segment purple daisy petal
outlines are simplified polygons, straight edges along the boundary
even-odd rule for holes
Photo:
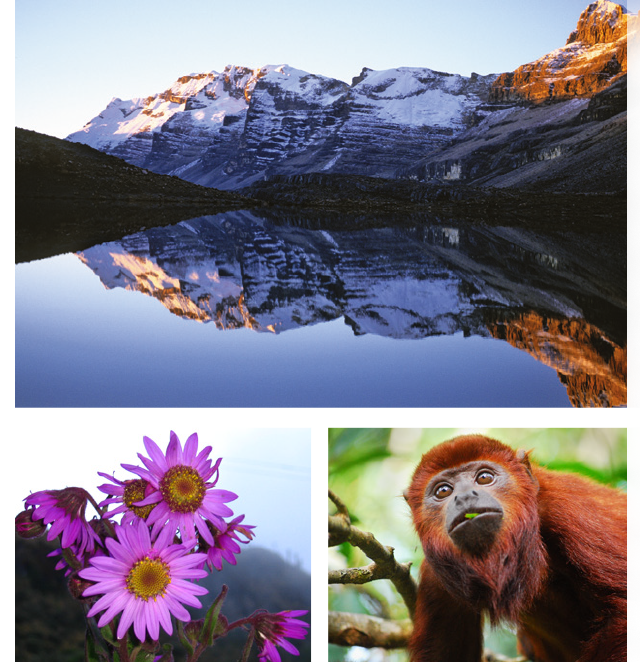
[[[214,489],[218,476],[221,457],[212,465],[209,456],[212,447],[208,446],[198,453],[198,437],[195,433],[189,436],[183,448],[177,435],[172,430],[169,443],[164,454],[153,440],[144,436],[144,444],[149,457],[138,454],[146,469],[129,465],[121,465],[148,482],[151,487],[145,494],[144,498],[134,504],[138,508],[153,508],[146,518],[146,522],[152,529],[152,537],[157,537],[164,526],[179,531],[182,543],[190,545],[198,541],[198,535],[210,545],[214,542],[207,523],[211,523],[217,529],[225,529],[224,518],[233,516],[233,511],[225,503],[237,499],[237,494],[226,490]]]
[[[118,638],[123,638],[132,626],[137,639],[144,640],[148,635],[153,641],[158,639],[160,627],[168,633],[172,634],[171,614],[184,621],[190,620],[189,614],[183,605],[202,607],[196,596],[206,594],[207,590],[191,581],[207,575],[201,568],[206,558],[205,554],[192,552],[182,545],[172,544],[173,534],[162,533],[155,541],[151,540],[147,524],[141,518],[129,522],[115,525],[116,539],[107,539],[107,548],[111,556],[96,556],[90,559],[90,566],[78,572],[81,578],[96,582],[84,591],[85,596],[101,595],[89,612],[90,617],[104,611],[97,624],[102,627],[121,614],[117,634]]]
[[[183,454],[183,461],[185,464],[192,465],[196,456],[198,444],[198,437],[197,433],[192,433],[194,434],[190,435],[185,443]]]
[[[172,627],[171,614],[167,606],[164,601],[156,602],[157,606],[156,615],[158,619],[159,623],[162,627],[168,634],[172,634]]]
[[[143,500],[135,502],[135,505],[139,507],[159,503],[162,499],[162,495],[158,492],[153,492],[148,496],[143,499]]]
[[[168,467],[165,456],[159,447],[154,441],[147,437],[143,437],[143,442],[152,462],[152,466],[157,465],[160,471],[163,472],[167,471]],[[138,455],[142,460],[142,457],[139,453]]]
[[[179,601],[172,596],[167,595],[165,602],[170,613],[179,620],[185,621],[189,621],[190,619],[189,613]],[[197,606],[201,606],[199,602]]]
[[[182,457],[182,451],[179,440],[176,434],[172,431],[170,434],[170,441],[167,448],[166,455],[166,461],[169,468],[178,464],[183,464]]]
[[[143,474],[149,475],[149,471],[146,470],[138,466],[125,463],[121,463],[121,467],[136,474],[146,478]],[[137,455],[142,459],[144,457],[140,454]]]

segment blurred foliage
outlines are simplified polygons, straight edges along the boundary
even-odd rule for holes
[[[391,455],[389,444],[391,429],[381,428],[372,429],[362,428],[329,429],[329,440],[330,462],[333,471],[344,473],[351,471],[357,471],[365,463],[381,460]]]

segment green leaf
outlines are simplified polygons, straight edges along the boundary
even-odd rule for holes
[[[108,654],[104,646],[105,642],[99,641],[92,627],[88,626],[86,630],[85,641],[85,656],[84,658],[85,662],[104,662],[108,660]]]
[[[134,662],[153,662],[156,656],[156,652],[152,651],[143,650],[139,650],[135,656]]]
[[[100,662],[97,651],[95,638],[90,628],[87,628],[86,632],[85,641],[85,654],[84,658],[85,662]]]
[[[255,637],[255,627],[252,627],[249,633],[239,662],[248,662],[249,656]]]
[[[184,623],[176,618],[179,640],[186,650],[189,656],[193,655],[194,647],[190,639],[186,636],[184,628]]]
[[[108,642],[113,645],[117,644],[110,624],[100,627],[100,632],[104,639]]]
[[[228,590],[228,586],[224,585],[223,586],[220,593],[207,612],[202,630],[199,638],[199,642],[207,646],[212,646],[220,611]]]

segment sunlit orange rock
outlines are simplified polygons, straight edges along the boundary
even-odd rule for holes
[[[579,97],[589,97],[608,87],[627,72],[627,31],[631,32],[636,29],[637,17],[628,14],[623,6],[607,0],[600,0],[591,4],[582,12],[576,28],[569,37],[565,46],[554,51],[533,62],[520,66],[513,72],[501,74],[493,84],[489,100],[497,102],[524,100],[537,103],[551,100],[555,101]]]
[[[638,349],[638,337],[629,338],[627,344],[619,345],[604,330],[580,318],[564,319],[530,312],[488,325],[489,331],[493,337],[505,340],[511,345],[527,352],[556,371],[560,380],[565,387],[572,405],[577,408],[603,408],[616,407],[637,408],[640,404],[640,366],[637,361]]]

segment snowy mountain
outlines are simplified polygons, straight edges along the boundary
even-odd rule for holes
[[[254,69],[229,65],[222,73],[194,74],[180,78],[171,87],[155,96],[124,101],[115,99],[80,131],[70,135],[67,140],[86,144],[162,174],[173,174],[201,185],[235,189],[273,172],[284,174],[315,171],[344,172],[392,176],[398,167],[419,157],[428,149],[448,141],[476,120],[477,109],[487,98],[493,77],[451,75],[420,68],[402,68],[385,71],[363,70],[351,86],[337,80],[307,73],[284,64]]]
[[[323,172],[392,177],[456,142],[469,130],[506,108],[533,101],[586,98],[608,87],[626,72],[626,32],[628,15],[622,6],[603,0],[588,5],[566,46],[509,74],[467,77],[408,66],[379,72],[366,68],[350,84],[283,65],[270,65],[255,69],[230,65],[222,72],[199,73],[181,77],[166,90],[150,97],[125,101],[114,98],[101,113],[66,139],[89,145],[161,174],[172,174],[198,184],[232,190],[276,174]],[[438,177],[460,179],[460,172],[444,169]]]
[[[98,275],[106,287],[138,291],[155,298],[171,312],[183,318],[212,323],[220,329],[251,328],[257,331],[275,333],[346,316],[357,334],[373,333],[393,337],[422,337],[426,335],[453,332],[458,325],[452,318],[460,313],[466,324],[474,309],[457,276],[453,276],[436,256],[426,259],[421,246],[414,246],[409,257],[410,244],[401,232],[391,229],[372,231],[369,237],[372,246],[364,245],[360,233],[311,231],[286,226],[277,227],[245,211],[184,221],[169,228],[156,228],[93,247],[78,254],[81,260]],[[457,230],[438,229],[440,244],[456,244]]]

